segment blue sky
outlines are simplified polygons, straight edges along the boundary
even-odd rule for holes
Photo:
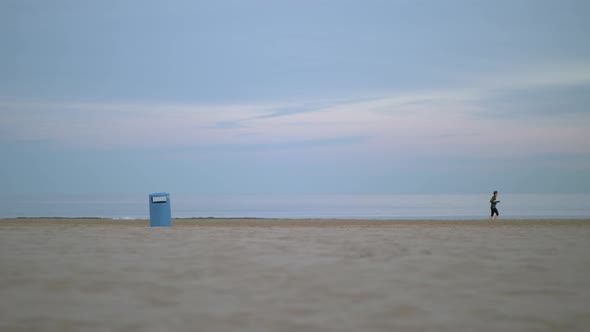
[[[590,1],[139,1],[7,0],[0,2],[0,184],[5,191],[20,193],[82,193],[163,191],[205,193],[402,193],[541,192],[590,192],[590,28]]]

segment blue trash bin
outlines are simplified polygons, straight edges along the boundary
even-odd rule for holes
[[[171,227],[172,225],[170,198],[168,193],[154,193],[149,195],[150,219],[150,227]]]

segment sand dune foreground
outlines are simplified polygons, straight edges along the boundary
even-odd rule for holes
[[[284,332],[307,331],[381,332],[390,331],[490,331],[590,331],[590,220],[336,220],[252,219],[176,219],[172,228],[150,228],[147,220],[79,219],[40,219],[0,219],[0,331],[239,331]]]

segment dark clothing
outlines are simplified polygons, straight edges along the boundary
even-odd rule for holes
[[[492,209],[491,207],[491,217],[495,216],[493,215],[496,214],[496,216],[499,216],[499,213],[497,208],[493,207]]]
[[[496,204],[499,202],[496,198],[496,196],[492,196],[491,200],[490,198],[491,208],[494,209],[496,208]]]
[[[496,204],[500,202],[496,199],[496,195],[494,195],[490,200],[491,207],[490,205],[491,211],[491,217],[493,217],[495,213],[497,217],[498,215],[499,217],[499,213],[497,207],[496,209]]]

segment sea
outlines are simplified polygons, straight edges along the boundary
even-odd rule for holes
[[[297,194],[206,194],[170,193],[170,201],[173,218],[327,218],[350,219],[468,219],[488,218],[489,214],[489,200],[492,194],[383,194],[375,195]],[[101,194],[0,194],[0,218],[38,217],[140,219],[149,219],[149,193],[129,194]],[[500,202],[498,206],[501,218],[535,219],[572,218],[590,218],[590,194],[507,194],[499,195]]]

